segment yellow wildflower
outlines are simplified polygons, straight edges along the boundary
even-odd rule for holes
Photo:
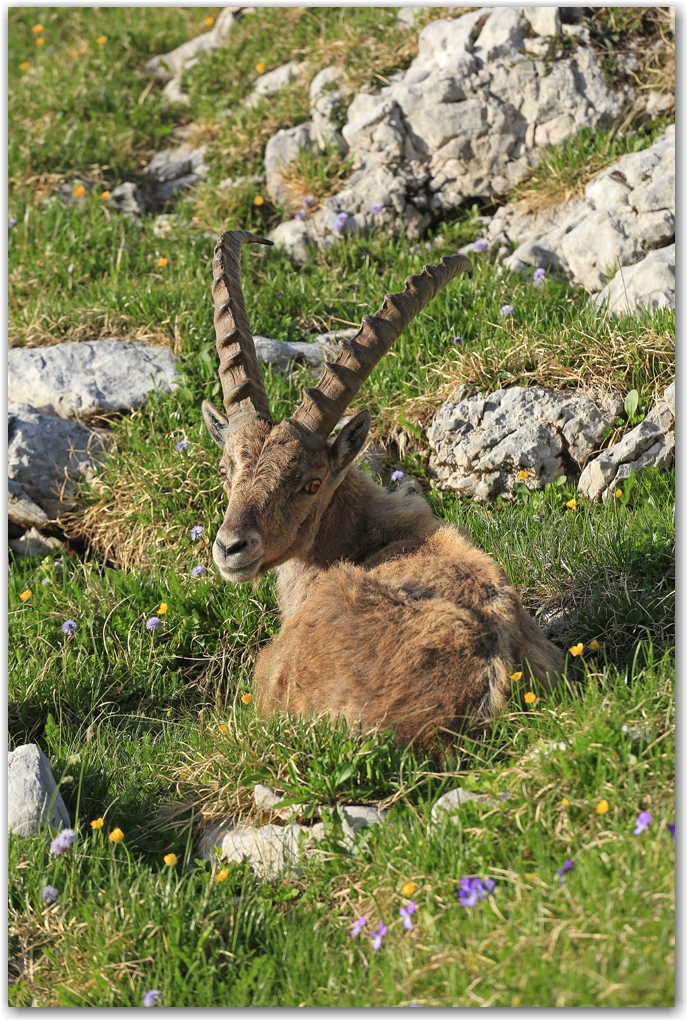
[[[228,734],[229,732],[229,727],[225,724],[221,723],[223,724],[219,724],[219,731],[224,734]]]
[[[215,19],[214,17],[210,16],[209,16],[204,19],[203,24],[207,27],[211,27],[214,25]]]
[[[169,867],[176,865],[178,860],[176,853],[170,853],[165,855],[163,859],[165,864]]]
[[[31,31],[35,34],[38,35],[43,33],[44,31],[44,27],[41,23],[34,25]]]
[[[40,46],[44,45],[45,39],[42,37],[38,37],[35,41],[36,46]]]
[[[521,680],[523,675],[522,671],[517,671],[510,675],[510,679],[513,681],[517,681]]]
[[[229,870],[225,868],[218,872],[218,873],[215,877],[215,882],[223,882],[228,878],[229,874]]]
[[[106,189],[100,194],[99,198],[104,201],[108,199],[110,195],[110,191]]]
[[[525,877],[528,881],[530,881],[534,880],[536,876],[535,873],[527,873],[526,872]]]
[[[163,257],[158,260],[157,264],[157,268],[165,268],[168,264],[168,259]]]
[[[252,694],[248,693],[241,695],[241,702],[247,705],[251,703],[253,699],[252,698]]]
[[[609,809],[609,805],[607,800],[603,799],[597,804],[595,809],[597,814],[604,814],[608,813]]]
[[[262,74],[265,70],[265,66],[264,62],[260,61],[260,62],[256,63],[255,68],[256,71],[260,74]]]
[[[521,1005],[522,1000],[521,996],[513,996],[511,1004],[513,1007],[517,1007]]]
[[[264,203],[264,199],[261,195],[257,195],[253,200],[253,204],[258,207],[263,205]]]
[[[598,640],[594,639],[588,644],[588,649],[593,652],[597,651],[599,648],[599,644]]]
[[[109,833],[109,839],[114,843],[120,842],[124,837],[124,833],[118,826]]]
[[[413,895],[416,891],[417,887],[415,883],[410,881],[403,885],[402,892],[404,896],[409,897]]]
[[[619,489],[616,489],[614,494],[615,498],[619,499],[622,495],[623,494],[622,489],[618,488]]]
[[[106,45],[107,41],[107,36],[103,35],[102,35],[98,37],[97,36],[96,43],[101,46]]]
[[[584,643],[580,642],[568,648],[570,653],[574,658],[582,654],[584,650]]]
[[[93,830],[100,830],[104,825],[104,818],[100,817],[90,822],[91,826]]]
[[[30,67],[30,65],[29,61],[22,61],[18,66],[20,70],[24,71],[28,71]]]
[[[22,601],[26,601],[31,598],[32,594],[31,590],[30,589],[26,589],[26,590],[21,593],[20,593],[19,597]]]
[[[524,699],[527,704],[533,704],[536,700],[536,696],[533,692],[529,691],[525,693]]]
[[[523,481],[527,479],[528,477],[528,471],[524,469],[517,473],[517,478],[519,481]]]
[[[491,515],[492,513],[492,511],[490,510],[488,510],[486,511],[487,515]]]
[[[569,800],[567,797],[563,797],[561,801],[561,806],[566,808],[569,804]]]
[[[158,615],[164,615],[167,613],[168,609],[168,604],[165,602],[161,602],[161,603],[158,609]]]
[[[573,498],[566,502],[566,506],[571,509],[575,509],[577,506],[577,502],[575,498]]]
[[[71,50],[71,55],[73,59],[78,59],[80,55],[79,51],[77,50]]]
[[[73,197],[77,197],[78,198],[84,196],[86,192],[85,186],[80,184],[74,188],[72,193]]]

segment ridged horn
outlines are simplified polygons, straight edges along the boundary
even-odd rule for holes
[[[238,427],[259,416],[271,422],[268,400],[264,388],[245,306],[240,279],[240,256],[243,243],[252,242],[269,245],[273,242],[244,230],[231,230],[221,234],[217,241],[214,252],[212,293],[215,305],[214,321],[224,406],[231,425],[233,420]]]
[[[376,315],[363,317],[360,331],[352,338],[341,343],[342,350],[335,362],[326,364],[324,373],[315,388],[305,388],[302,403],[287,423],[306,446],[312,449],[323,448],[332,430],[368,376],[407,326],[444,286],[462,272],[467,272],[471,279],[473,272],[472,263],[465,255],[443,256],[438,266],[424,266],[422,273],[406,278],[404,292],[385,296],[382,306]]]

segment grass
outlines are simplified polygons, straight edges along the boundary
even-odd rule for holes
[[[398,28],[393,9],[260,9],[240,22],[226,50],[185,74],[191,107],[167,108],[141,70],[144,60],[201,32],[210,8],[13,9],[10,13],[10,216],[10,344],[34,345],[115,335],[173,347],[184,377],[173,395],[153,395],[143,409],[108,423],[117,446],[69,525],[71,551],[39,561],[11,560],[9,584],[9,746],[36,741],[48,755],[77,832],[75,845],[60,858],[47,853],[46,835],[9,839],[10,1004],[17,1006],[136,1006],[155,987],[164,1006],[473,1006],[665,1006],[674,1003],[674,847],[665,825],[674,821],[674,480],[672,472],[646,472],[613,503],[565,506],[575,491],[573,479],[510,503],[477,506],[432,488],[422,430],[445,395],[462,382],[486,390],[514,383],[637,389],[643,414],[674,373],[674,313],[616,320],[599,318],[582,294],[554,275],[541,287],[501,271],[488,255],[475,255],[475,278],[454,281],[410,327],[360,392],[356,406],[371,408],[374,435],[387,443],[387,463],[420,477],[438,517],[461,524],[505,569],[530,611],[552,626],[560,647],[585,644],[582,657],[568,656],[567,679],[552,697],[527,705],[523,680],[492,730],[476,739],[457,736],[454,751],[442,765],[395,746],[386,732],[367,737],[326,720],[260,719],[241,696],[250,692],[254,655],[279,629],[273,579],[230,588],[212,569],[210,546],[223,509],[214,448],[200,424],[200,401],[218,398],[209,280],[214,231],[239,225],[268,230],[281,211],[252,203],[260,184],[220,190],[221,179],[260,172],[262,147],[272,131],[306,118],[308,74],[256,111],[240,107],[262,59],[269,70],[288,59],[307,59],[313,73],[337,58],[351,90],[370,86],[413,58],[417,32]],[[375,234],[346,239],[298,269],[274,249],[244,252],[245,298],[255,332],[291,340],[358,322],[410,273],[480,235],[478,207],[434,227],[432,252]],[[286,794],[305,823],[313,804],[379,803],[390,811],[382,828],[364,831],[347,850],[333,815],[320,851],[277,881],[259,881],[238,864],[221,883],[195,854],[195,838],[211,821],[229,815],[256,821],[252,790],[259,781]],[[108,212],[98,191],[139,174],[150,154],[190,118],[209,147],[210,180],[176,204],[179,219],[166,239]],[[299,186],[322,198],[347,169],[334,153],[301,160]],[[497,805],[465,804],[455,822],[431,826],[431,808],[441,794],[459,785],[490,795]],[[286,377],[265,373],[273,414],[290,414],[310,376],[299,369]],[[472,874],[495,879],[494,896],[468,910],[455,897],[460,877]],[[571,176],[604,140],[583,137],[550,159]],[[348,931],[361,913],[390,927],[379,953]],[[93,182],[93,196],[66,205],[51,194],[63,180]],[[405,882],[416,883],[414,931],[405,931],[398,915]],[[648,831],[634,837],[635,818],[642,809],[653,815]],[[145,629],[163,601],[169,606],[160,631]],[[59,890],[54,905],[40,901],[46,883]],[[568,857],[576,862],[561,886],[557,871]],[[43,24],[45,44],[37,48],[31,26]],[[60,632],[66,618],[78,623],[73,638]],[[516,307],[511,320],[498,316],[504,302]],[[116,846],[107,837],[116,825],[125,833]],[[646,144],[636,135],[607,145]],[[621,415],[615,437],[631,424]]]

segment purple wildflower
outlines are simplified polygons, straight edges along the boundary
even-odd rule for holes
[[[9,219],[9,224],[8,222],[9,229],[13,229],[17,224],[17,218],[13,217]]]
[[[305,206],[310,207],[314,205],[316,201],[314,195],[306,195],[302,201],[302,205]]]
[[[203,527],[199,525],[195,525],[191,530],[190,535],[191,541],[196,541],[203,535],[204,531]]]
[[[183,439],[176,444],[176,448],[177,452],[180,452],[188,447],[189,444],[187,440]]]
[[[457,894],[462,906],[469,907],[475,906],[478,900],[482,900],[494,890],[494,881],[490,879],[480,880],[477,876],[461,877]]]
[[[46,885],[41,892],[41,899],[43,903],[48,904],[55,902],[59,894],[57,889],[50,885]]]
[[[51,583],[51,578],[47,577],[46,577],[42,579],[41,584],[42,585],[46,585]]]
[[[545,277],[545,268],[539,267],[534,271],[533,278],[534,282],[537,282]]]
[[[77,628],[75,621],[71,620],[66,620],[61,627],[62,632],[66,635],[71,637],[76,632]]]
[[[487,240],[483,238],[480,238],[475,241],[473,245],[474,252],[486,252],[489,248],[489,244]]]
[[[282,291],[277,291],[276,293],[276,297],[280,298],[284,296],[284,292]]]
[[[504,304],[500,309],[499,314],[503,317],[512,316],[514,313],[514,307],[509,304]]]
[[[304,209],[299,209],[295,214],[295,219],[301,221],[305,219],[306,215],[306,210]]]
[[[191,574],[193,577],[197,577],[205,573],[206,573],[206,568],[201,565],[197,565],[191,570]]]
[[[453,338],[452,343],[455,345],[459,345],[463,343],[463,339],[462,336],[458,335]]]
[[[153,616],[146,621],[146,628],[149,630],[156,630],[160,629],[163,625],[162,621],[158,616]]]
[[[376,951],[380,949],[382,944],[382,939],[387,933],[387,927],[383,922],[379,922],[377,931],[369,934],[372,940],[372,949]]]
[[[349,218],[349,214],[343,211],[338,213],[333,222],[332,227],[334,231],[340,232],[342,231]]]
[[[505,801],[508,797],[508,792],[505,792],[499,796],[499,800],[501,801]]]
[[[143,998],[143,1007],[152,1007],[156,1005],[158,1000],[161,995],[161,991],[157,990],[153,990],[146,992]]]
[[[667,828],[671,835],[673,842],[675,842],[675,823],[668,823]]]
[[[558,868],[556,872],[559,876],[559,884],[562,885],[565,883],[565,874],[574,868],[574,861],[571,859],[567,859],[559,870]]]
[[[405,473],[400,470],[396,470],[392,473],[390,481],[395,482],[401,481],[405,477]]]
[[[406,907],[399,908],[399,916],[403,917],[403,925],[406,930],[412,931],[414,927],[413,923],[410,918],[417,908],[415,903],[411,900]]]
[[[367,925],[367,918],[363,915],[356,920],[350,930],[351,937],[357,937],[365,926]]]
[[[652,816],[649,812],[643,811],[638,814],[636,819],[635,828],[633,834],[637,836],[646,831],[652,820]]]
[[[376,202],[370,206],[370,214],[376,215],[382,212],[384,207],[382,203]]]
[[[60,855],[70,848],[76,838],[76,832],[72,829],[67,828],[62,830],[54,840],[50,843],[50,852],[55,855]]]

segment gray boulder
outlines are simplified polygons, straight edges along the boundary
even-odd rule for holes
[[[152,196],[152,203],[149,196],[148,204],[162,206],[180,191],[197,185],[207,176],[208,167],[205,161],[206,146],[195,148],[191,145],[183,144],[177,147],[163,150],[155,154],[143,171],[149,180],[148,189]]]
[[[15,555],[30,558],[44,558],[63,548],[62,544],[56,537],[43,535],[33,526],[21,538],[9,540],[8,545]]]
[[[618,317],[637,313],[645,309],[649,310],[675,307],[675,247],[674,243],[647,254],[639,263],[621,268],[611,281],[595,296],[594,301],[601,308]]]
[[[56,520],[73,507],[78,483],[82,479],[91,480],[101,464],[106,438],[104,433],[90,429],[78,423],[43,413],[26,404],[10,404],[8,408],[9,428],[8,457],[8,474],[10,481],[20,485],[28,498],[44,512],[49,520]]]
[[[675,384],[672,383],[643,421],[627,434],[617,443],[602,452],[587,464],[579,479],[578,488],[579,495],[589,500],[608,499],[632,472],[639,476],[647,467],[670,467],[674,461],[675,439]]]
[[[463,805],[469,802],[475,802],[489,808],[495,807],[497,802],[485,795],[477,793],[458,787],[441,796],[434,804],[431,811],[430,829],[434,829],[440,826],[444,818],[448,817],[453,824],[457,823],[457,815]]]
[[[325,359],[334,359],[339,353],[339,341],[344,338],[349,338],[355,335],[358,329],[337,330],[322,334],[314,338],[312,342],[293,342],[281,341],[259,335],[254,337],[257,357],[260,362],[271,365],[277,372],[284,373],[294,364],[305,364],[315,375],[323,370]]]
[[[530,490],[539,490],[560,476],[577,476],[591,456],[599,450],[606,430],[623,407],[619,394],[610,394],[594,397],[578,392],[553,392],[540,387],[515,387],[484,395],[478,394],[463,400],[464,388],[459,389],[439,410],[426,435],[431,449],[430,467],[441,488],[457,492],[481,502],[500,496],[513,497],[515,482],[522,481]]]
[[[258,77],[253,92],[244,100],[244,105],[250,108],[254,108],[260,103],[262,99],[273,95],[288,85],[299,76],[306,66],[305,62],[290,61]]]
[[[70,827],[70,818],[55,782],[48,760],[36,744],[25,744],[8,753],[8,827],[10,832],[20,836],[34,836],[43,826],[59,829]]]
[[[12,524],[28,528],[39,527],[48,523],[48,518],[44,511],[29,497],[21,484],[9,478],[8,483],[8,519]]]
[[[291,192],[285,183],[282,174],[285,169],[295,161],[301,149],[308,150],[312,148],[312,140],[311,133],[312,123],[308,121],[292,128],[279,130],[267,143],[264,156],[265,165],[266,189],[269,196],[274,202],[285,201],[292,197]]]
[[[136,184],[129,182],[125,182],[111,191],[108,200],[110,206],[130,219],[140,226],[140,220],[146,211],[146,202],[143,194]]]
[[[347,95],[344,89],[338,86],[344,75],[343,69],[331,65],[319,72],[312,80],[309,92],[312,122],[311,135],[316,145],[322,148],[335,143],[344,153],[348,147],[333,117],[337,109],[345,100]]]
[[[131,341],[110,340],[76,343],[66,343],[40,348],[11,348],[8,353],[8,398],[10,402],[29,404],[36,410],[65,418],[128,411],[141,405],[150,391],[157,388],[170,392],[177,383],[177,367],[172,350],[162,347],[151,347]]]

